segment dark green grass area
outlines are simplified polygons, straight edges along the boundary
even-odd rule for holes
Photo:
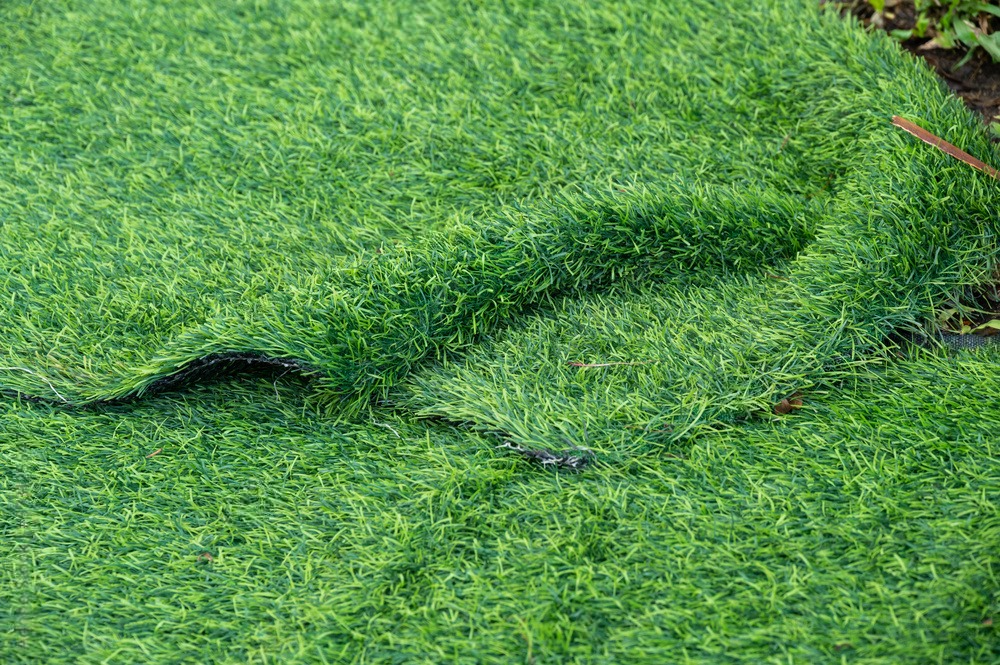
[[[997,278],[997,182],[889,125],[902,115],[988,162],[999,161],[979,122],[925,68],[884,35],[872,35],[805,0],[626,2],[428,2],[7,0],[0,13],[0,662],[1000,663],[1000,456],[1000,355],[990,350],[957,355],[896,345],[946,304],[962,303]],[[232,353],[271,360],[274,377],[205,383]],[[511,450],[584,455],[590,464],[577,474],[539,468]],[[783,398],[803,403],[780,418],[772,410]]]
[[[983,353],[962,359],[926,356],[859,377],[856,384],[811,401],[792,419],[709,435],[668,455],[655,451],[574,474],[537,473],[475,435],[388,418],[363,424],[337,424],[318,418],[302,400],[300,387],[283,383],[226,384],[82,416],[51,407],[10,403],[0,416],[0,456],[15,470],[3,476],[4,565],[0,587],[0,655],[4,662],[417,662],[993,663],[1000,657],[996,628],[983,623],[1000,615],[1000,464],[995,415],[1000,409],[999,357]]]

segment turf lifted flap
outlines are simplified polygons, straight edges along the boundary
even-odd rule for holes
[[[659,284],[664,296],[781,266],[789,280],[746,295],[726,289],[696,298],[735,318],[720,322],[730,359],[649,348],[649,355],[693,369],[720,363],[722,395],[746,394],[748,402],[705,396],[731,417],[741,417],[792,389],[834,379],[877,350],[892,329],[920,321],[936,298],[987,278],[995,256],[988,194],[995,185],[896,133],[888,121],[895,113],[919,118],[951,141],[983,156],[991,150],[972,118],[887,40],[869,39],[838,19],[772,2],[755,3],[715,24],[696,21],[711,2],[615,10],[610,7],[456,9],[436,4],[331,13],[336,30],[320,31],[306,14],[292,9],[276,23],[246,22],[223,7],[171,17],[123,52],[92,36],[138,20],[110,6],[80,21],[55,13],[41,21],[73,20],[66,39],[55,43],[19,32],[2,74],[5,86],[30,102],[6,107],[1,158],[11,176],[1,187],[8,291],[0,320],[6,342],[0,378],[6,391],[75,405],[121,399],[201,376],[219,359],[252,357],[291,365],[313,378],[312,387],[330,412],[354,413],[389,400],[448,416],[448,400],[437,393],[392,396],[397,386],[536,311],[556,311],[569,300],[615,288],[623,296],[613,318],[629,318],[630,294]],[[218,31],[198,28],[216,21],[242,33],[262,59],[247,67]],[[79,71],[59,66],[62,50],[85,50]],[[678,432],[713,422],[712,410],[698,408]],[[17,81],[22,71],[38,72],[29,90]],[[95,71],[119,71],[110,87]],[[387,31],[387,40],[371,42],[369,30]],[[184,23],[182,42],[170,21]],[[815,40],[803,52],[801,33]],[[674,395],[670,380],[656,389]]]

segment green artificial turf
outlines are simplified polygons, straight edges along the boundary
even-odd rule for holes
[[[822,397],[794,418],[701,437],[689,446],[633,456],[628,462],[566,474],[536,471],[478,435],[390,416],[350,426],[321,420],[303,404],[300,385],[267,383],[200,388],[81,416],[57,407],[8,403],[0,416],[0,453],[12,471],[4,475],[0,523],[5,525],[0,611],[3,662],[715,662],[988,663],[998,660],[996,629],[982,622],[1000,613],[997,413],[1000,408],[999,356],[978,354],[962,359],[921,356]]]
[[[0,461],[0,662],[493,662],[1000,663],[1000,458],[994,436],[1000,416],[999,352],[920,350],[901,342],[946,303],[964,302],[997,275],[996,182],[891,126],[892,115],[905,117],[990,163],[1000,162],[981,125],[926,69],[891,42],[804,0],[563,2],[87,1],[0,2]],[[587,462],[575,473],[536,463],[559,457]],[[235,365],[268,377],[215,377]],[[802,407],[774,415],[782,399]]]

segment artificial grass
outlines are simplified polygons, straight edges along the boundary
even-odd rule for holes
[[[475,433],[393,417],[347,426],[324,421],[305,405],[300,386],[283,382],[204,387],[81,416],[54,406],[7,403],[0,419],[3,458],[13,471],[3,476],[4,562],[0,621],[4,662],[807,662],[997,662],[996,628],[983,624],[1000,610],[996,544],[1000,538],[996,430],[1000,391],[995,354],[979,352],[963,359],[927,355],[859,378],[857,384],[814,400],[793,418],[703,436],[690,445],[568,474],[537,472]]]
[[[6,183],[10,299],[4,299],[5,384],[26,393],[77,403],[132,393],[202,356],[225,351],[258,351],[299,360],[314,368],[338,409],[383,395],[420,362],[456,350],[524,310],[617,281],[684,279],[695,264],[716,275],[793,255],[819,228],[826,231],[810,245],[812,282],[845,280],[873,237],[862,215],[888,205],[878,224],[918,208],[928,223],[936,221],[913,196],[928,198],[963,185],[950,213],[978,232],[986,184],[886,125],[890,113],[913,114],[972,151],[989,150],[982,133],[925,71],[901,58],[890,43],[873,41],[810,10],[764,3],[693,31],[714,5],[456,9],[449,3],[397,9],[298,6],[297,11],[242,17],[240,3],[187,12],[180,4],[161,22],[128,5],[88,6],[87,14],[51,12],[14,2],[7,27],[6,87],[19,104],[8,107],[3,158],[12,172]],[[896,265],[945,271],[957,264],[981,279],[982,261],[961,255],[984,245],[953,226],[932,231],[961,241],[884,230],[920,249],[935,240],[945,253],[927,266]],[[867,171],[882,168],[890,180],[876,192],[850,190],[875,183]],[[424,23],[441,33],[438,51],[425,42]],[[723,244],[735,222],[743,224],[740,238]],[[100,41],[111,33],[131,35],[127,43]],[[945,178],[939,189],[921,180],[931,173]],[[716,198],[721,197],[731,223],[723,225]],[[802,34],[810,34],[810,58],[802,51]],[[896,86],[879,83],[904,71]]]
[[[958,357],[897,347],[898,332],[924,326],[936,308],[996,279],[996,182],[891,127],[889,117],[903,115],[989,162],[997,156],[979,124],[923,67],[891,43],[802,0],[668,2],[165,3],[12,3],[0,6],[0,200],[5,297],[0,300],[4,541],[0,656],[9,661],[510,662],[997,662],[998,464],[990,433],[997,418],[997,371],[990,351]],[[591,464],[577,475],[540,469],[499,446],[583,455]],[[273,381],[191,385],[244,360],[274,369]],[[803,407],[779,419],[771,407],[793,395]]]

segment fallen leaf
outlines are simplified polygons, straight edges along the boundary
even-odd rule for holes
[[[214,561],[214,557],[208,552],[201,552],[197,558],[199,562],[209,563]]]
[[[957,309],[951,308],[941,310],[937,318],[939,325],[944,326],[948,323],[953,316],[957,313]]]
[[[783,399],[774,406],[774,413],[778,415],[786,415],[794,410],[803,407],[803,402],[801,397],[794,393],[791,397]]]
[[[1000,319],[993,319],[973,328],[972,328],[970,332],[978,334],[982,336],[991,336],[1000,333]]]

